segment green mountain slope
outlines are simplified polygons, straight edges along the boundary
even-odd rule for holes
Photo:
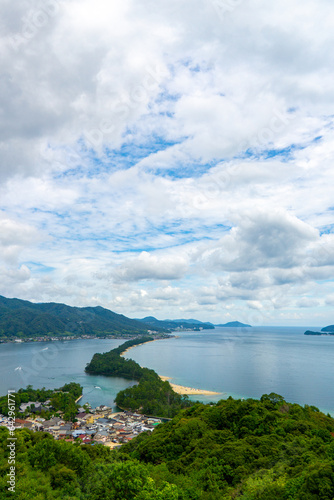
[[[314,407],[287,403],[278,394],[263,395],[260,401],[250,399],[242,401],[230,398],[211,406],[199,404],[182,411],[167,423],[158,425],[152,433],[142,433],[118,451],[112,451],[101,445],[80,445],[53,439],[50,434],[20,429],[15,430],[15,444],[10,440],[9,430],[0,426],[0,483],[1,499],[17,498],[21,500],[65,499],[72,500],[230,500],[234,499],[257,500],[334,500],[334,420]],[[10,469],[9,458],[15,449],[15,465]]]
[[[334,419],[326,416],[313,406],[302,406],[285,402],[282,396],[273,394],[263,395],[260,400],[235,400],[229,398],[214,405],[197,404],[191,408],[181,411],[172,421],[160,426],[151,434],[142,434],[123,447],[120,452],[154,467],[154,477],[158,474],[168,481],[177,485],[185,494],[184,498],[215,500],[224,500],[237,498],[271,500],[299,500],[334,499]]]
[[[31,302],[18,299],[10,299],[0,296],[0,338],[13,337],[32,337],[48,335],[60,335],[69,334],[73,335],[96,334],[96,335],[109,333],[116,334],[143,334],[147,332],[148,326],[136,321],[101,307],[73,307],[58,303],[40,303],[36,304]]]

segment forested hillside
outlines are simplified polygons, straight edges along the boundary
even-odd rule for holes
[[[82,308],[69,306],[57,303],[34,303],[17,299],[10,299],[0,296],[0,338],[16,337],[20,338],[45,336],[46,335],[96,335],[115,334],[119,335],[128,334],[134,335],[147,333],[148,326],[119,314],[113,312],[101,307],[86,307]]]
[[[86,366],[85,371],[90,374],[95,375],[115,376],[130,379],[137,380],[139,384],[119,392],[116,397],[115,402],[121,408],[140,412],[145,414],[168,418],[174,416],[183,408],[189,407],[193,404],[186,396],[182,396],[174,392],[168,381],[162,381],[157,373],[153,370],[147,368],[143,368],[132,359],[126,359],[121,356],[121,353],[132,346],[154,340],[150,337],[142,337],[140,338],[131,340],[108,352],[101,354],[98,353],[94,355],[90,363]]]
[[[51,500],[55,499],[76,500],[228,500],[232,499],[261,500],[332,500],[334,496],[334,420],[320,412],[317,408],[287,403],[278,394],[263,395],[260,401],[250,399],[242,401],[230,398],[213,405],[198,404],[182,411],[168,423],[159,425],[152,433],[142,434],[116,452],[100,445],[92,446],[55,441],[49,434],[32,432],[25,429],[16,431],[16,481],[15,500]],[[8,429],[0,428],[0,483],[1,499],[13,498],[13,494],[7,490],[8,458]]]
[[[229,399],[211,406],[199,404],[181,412],[170,422],[158,427],[152,435],[143,434],[121,449],[122,453],[154,466],[152,472],[153,478],[165,479],[177,485],[182,492],[181,498],[220,500],[233,498],[273,500],[313,500],[334,498],[334,419],[319,412],[318,408],[286,403],[281,396],[271,394],[262,396],[261,401],[249,399],[244,401]]]

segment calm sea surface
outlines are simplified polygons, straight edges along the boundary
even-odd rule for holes
[[[5,395],[8,389],[17,389],[31,384],[35,388],[57,388],[71,381],[80,383],[83,387],[83,393],[82,404],[89,402],[93,407],[103,404],[114,407],[114,398],[118,392],[135,383],[121,378],[112,378],[87,375],[83,370],[95,352],[106,352],[125,342],[120,339],[101,340],[95,339],[58,342],[47,342],[12,344],[0,344],[0,395]]]
[[[161,375],[169,376],[177,384],[221,392],[221,396],[204,396],[195,398],[205,402],[214,401],[231,396],[236,398],[259,397],[265,393],[275,392],[282,395],[287,401],[313,405],[334,416],[334,336],[311,337],[302,335],[308,327],[261,327],[248,329],[220,328],[203,332],[185,332],[174,338],[153,342],[133,348],[127,355],[143,366],[153,369]],[[105,404],[112,406],[116,393],[134,383],[123,379],[86,375],[83,370],[95,352],[105,352],[121,344],[123,340],[100,340],[94,339],[63,342],[11,344],[0,344],[0,394],[6,394],[8,389],[17,389],[28,384],[38,387],[55,388],[71,381],[79,382],[84,388],[83,402],[89,401],[92,405]]]

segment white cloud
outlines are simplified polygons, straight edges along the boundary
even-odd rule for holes
[[[37,231],[32,227],[14,220],[0,217],[0,262],[2,261],[9,264],[13,264],[17,263],[20,253],[24,251],[25,248],[33,245],[39,238]]]
[[[311,298],[305,297],[304,297],[296,303],[297,307],[304,308],[312,308],[316,307],[320,305],[320,302],[317,300]]]
[[[212,244],[203,254],[204,263],[210,268],[228,271],[253,271],[258,269],[275,268],[290,268],[299,263],[306,245],[317,239],[318,234],[315,229],[283,211],[279,210],[268,213],[255,208],[237,215],[238,225],[231,230],[229,234],[224,237],[217,243]]]
[[[50,0],[38,3],[1,1],[0,54],[3,69],[0,79],[0,241],[1,293],[36,300],[59,300],[78,305],[101,304],[126,314],[140,316],[143,310],[165,317],[193,311],[205,320],[210,316],[260,314],[272,322],[297,321],[312,313],[321,315],[325,323],[330,319],[334,269],[333,210],[333,55],[331,51],[333,11],[328,0],[282,0],[278,4],[261,0],[236,2],[223,12],[219,2],[192,0],[106,2]]]
[[[143,251],[137,258],[133,258],[129,260],[124,261],[120,266],[115,269],[115,281],[129,281],[154,280],[175,280],[183,277],[187,269],[187,264],[184,258],[173,256],[159,257]]]

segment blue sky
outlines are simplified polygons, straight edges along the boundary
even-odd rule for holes
[[[192,318],[220,323],[235,320],[253,324],[323,326],[334,323],[334,225],[333,214],[334,154],[333,65],[334,9],[329,0],[299,0],[219,2],[207,0],[150,1],[54,0],[34,6],[27,0],[18,4],[5,0],[1,4],[0,50],[2,65],[0,87],[0,294],[39,302],[54,301],[79,306],[100,305],[131,317]]]

